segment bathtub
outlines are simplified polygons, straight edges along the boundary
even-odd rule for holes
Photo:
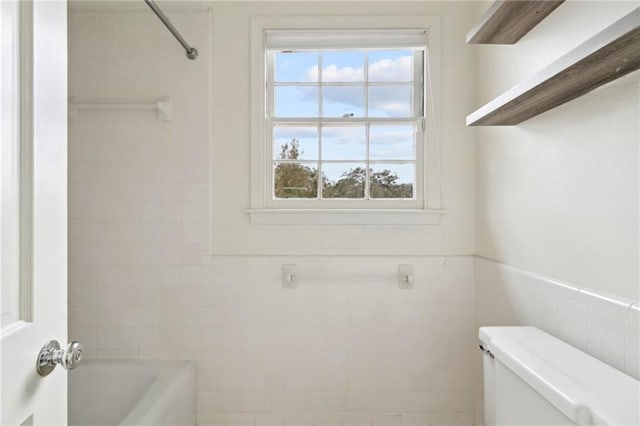
[[[195,401],[195,370],[192,364],[186,361],[135,361],[123,360],[95,361],[86,361],[76,369],[69,372],[69,425],[87,426],[118,425],[169,425],[192,426],[196,424]]]

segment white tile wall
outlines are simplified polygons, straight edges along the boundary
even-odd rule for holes
[[[640,303],[623,297],[592,291],[571,283],[562,282],[524,270],[477,257],[475,263],[477,325],[533,325],[565,341],[622,371],[632,376],[640,379],[639,371],[640,359],[638,354],[640,321],[638,315]]]
[[[322,257],[207,257],[208,209],[208,175],[207,102],[209,17],[204,13],[174,13],[171,18],[200,52],[198,61],[187,61],[176,43],[150,13],[72,12],[69,17],[70,95],[82,99],[104,99],[126,103],[171,95],[175,113],[170,123],[156,121],[152,113],[141,111],[80,111],[70,123],[70,256],[69,318],[71,339],[83,341],[89,358],[189,358],[197,365],[198,425],[472,425],[474,402],[472,360],[476,355],[473,322],[473,259],[469,257],[440,258]],[[300,273],[317,277],[300,283],[297,289],[284,289],[281,284],[281,264],[297,263]],[[394,275],[398,262],[415,264],[414,289],[399,290]]]

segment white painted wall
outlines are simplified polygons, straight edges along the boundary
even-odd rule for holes
[[[638,162],[639,76],[636,72],[569,103],[513,127],[479,127],[477,133],[476,187],[477,195],[477,255],[474,272],[476,327],[495,325],[528,325],[538,327],[622,371],[638,378],[638,256]],[[475,46],[477,108],[512,87],[629,12],[638,3],[567,1],[516,44],[509,46]],[[478,396],[475,419],[483,419],[482,396]],[[491,3],[477,4],[479,17]],[[477,374],[478,394],[482,394],[482,376]],[[478,373],[482,367],[476,359]]]
[[[638,203],[638,161],[640,102],[638,83],[640,75],[636,72],[560,107],[513,127],[482,127],[477,132],[477,255],[574,283],[580,286],[635,299],[639,298]],[[476,46],[478,106],[498,95],[637,7],[637,2],[589,2],[567,1],[514,46]]]

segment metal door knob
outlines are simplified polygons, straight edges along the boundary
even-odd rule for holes
[[[54,340],[48,342],[41,350],[38,356],[37,363],[37,371],[40,376],[46,376],[52,372],[58,364],[67,370],[73,369],[81,363],[84,352],[82,345],[76,341],[70,342],[65,349],[61,349],[60,344]]]

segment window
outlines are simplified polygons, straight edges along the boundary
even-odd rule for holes
[[[254,93],[254,119],[261,121],[254,128],[253,165],[263,172],[252,177],[252,213],[277,212],[289,210],[333,213],[346,210],[364,212],[400,210],[427,210],[429,206],[427,194],[429,141],[427,118],[429,97],[427,78],[429,56],[427,50],[427,29],[422,27],[369,29],[332,29],[292,30],[284,28],[260,28],[261,54],[260,86],[262,93]]]

